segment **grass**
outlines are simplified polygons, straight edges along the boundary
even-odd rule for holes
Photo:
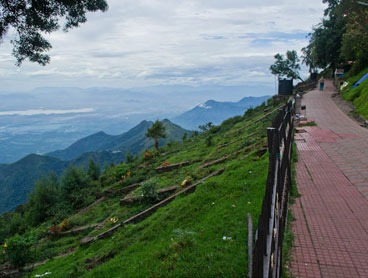
[[[283,266],[282,277],[291,277],[288,267],[290,263],[291,257],[291,248],[293,247],[294,239],[294,234],[292,230],[292,222],[295,220],[291,207],[294,203],[296,198],[300,197],[297,187],[296,178],[296,172],[295,165],[298,161],[298,155],[297,148],[295,143],[293,143],[292,160],[292,185],[290,195],[289,194],[288,215],[287,222],[284,237],[282,253],[283,251]]]
[[[112,226],[108,221],[100,230],[86,231],[80,235],[68,236],[51,240],[46,238],[39,247],[40,253],[51,254],[62,253],[73,248],[74,252],[62,257],[55,258],[33,270],[32,276],[50,271],[53,277],[241,277],[247,276],[247,213],[257,222],[261,209],[266,183],[268,164],[268,153],[257,152],[264,148],[266,143],[266,127],[270,125],[273,114],[266,117],[255,124],[254,120],[265,114],[263,105],[247,113],[244,117],[230,119],[206,133],[189,138],[181,144],[172,144],[163,148],[162,153],[149,160],[139,159],[128,165],[119,165],[108,170],[104,179],[109,184],[102,184],[102,188],[108,188],[130,169],[132,176],[117,187],[130,185],[128,181],[156,179],[160,188],[180,184],[185,178],[191,177],[194,183],[215,170],[225,169],[223,174],[209,179],[198,186],[195,192],[177,197],[173,202],[162,208],[140,223],[123,226],[109,238],[98,240],[87,246],[79,246],[79,240],[86,235],[94,236]],[[68,220],[76,226],[97,223],[109,217],[116,217],[122,222],[133,214],[143,210],[148,204],[134,204],[127,206],[119,206],[119,200],[122,196],[111,196],[90,210],[78,215],[71,215]],[[198,162],[167,173],[157,173],[153,170],[165,162],[176,163],[189,160]],[[206,162],[215,160],[230,154],[228,159],[204,169],[199,166]],[[208,147],[205,136],[211,136],[213,144]]]
[[[351,88],[362,76],[368,72],[368,68],[367,68],[362,71],[356,76],[353,77],[348,80],[349,85],[345,87],[342,94],[344,99],[352,102],[355,108],[355,113],[356,113],[362,117],[367,120],[368,118],[368,78],[355,88]]]

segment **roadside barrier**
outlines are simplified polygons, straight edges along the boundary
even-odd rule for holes
[[[263,200],[261,214],[259,218],[255,240],[252,259],[252,267],[249,272],[249,277],[281,277],[283,260],[282,255],[282,246],[287,219],[289,194],[291,187],[291,158],[293,138],[293,128],[294,100],[290,100],[284,107],[279,109],[278,113],[274,119],[271,127],[267,129],[269,158],[269,165],[265,196]]]

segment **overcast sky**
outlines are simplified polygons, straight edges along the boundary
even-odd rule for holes
[[[240,85],[255,82],[274,83],[274,77],[270,74],[269,67],[274,61],[273,55],[294,49],[298,51],[307,44],[306,35],[311,31],[312,27],[321,21],[324,7],[321,0],[282,0],[278,1],[272,0],[257,1],[253,0],[108,0],[109,6],[108,11],[88,14],[88,22],[80,27],[66,33],[59,31],[48,36],[53,47],[49,53],[52,61],[45,67],[26,62],[20,67],[15,67],[15,58],[11,55],[12,47],[9,42],[15,36],[10,32],[0,45],[0,90],[24,90],[48,86],[75,86],[83,88],[96,86],[121,87],[147,86],[161,84],[181,84],[197,86],[206,85]]]

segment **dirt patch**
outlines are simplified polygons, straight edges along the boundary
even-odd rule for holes
[[[97,257],[89,259],[88,258],[85,262],[86,264],[85,268],[86,270],[90,270],[101,264],[102,264],[111,259],[116,255],[114,252],[110,251],[108,254],[101,257]]]

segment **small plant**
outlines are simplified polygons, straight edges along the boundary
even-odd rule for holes
[[[152,157],[153,159],[155,155],[152,151],[146,150],[148,151],[145,151],[144,155],[144,159],[147,161],[152,159]]]
[[[116,217],[112,217],[108,220],[110,220],[110,222],[114,224],[118,222],[120,220]]]
[[[70,227],[70,222],[66,219],[65,219],[58,225],[61,231],[64,231],[69,229]]]
[[[127,163],[133,163],[135,159],[133,155],[128,151],[126,153],[126,157],[125,158]]]
[[[153,203],[159,200],[159,197],[156,191],[157,180],[149,180],[147,181],[142,183],[141,190],[142,194],[142,198],[143,202],[148,203]]]
[[[169,162],[165,161],[166,162],[162,163],[162,167],[167,167],[171,164]]]
[[[60,229],[59,225],[52,225],[49,229],[49,231],[51,238],[54,238],[58,236],[61,232],[61,227]]]
[[[192,178],[189,176],[187,177],[182,181],[181,186],[184,187],[192,184]]]

